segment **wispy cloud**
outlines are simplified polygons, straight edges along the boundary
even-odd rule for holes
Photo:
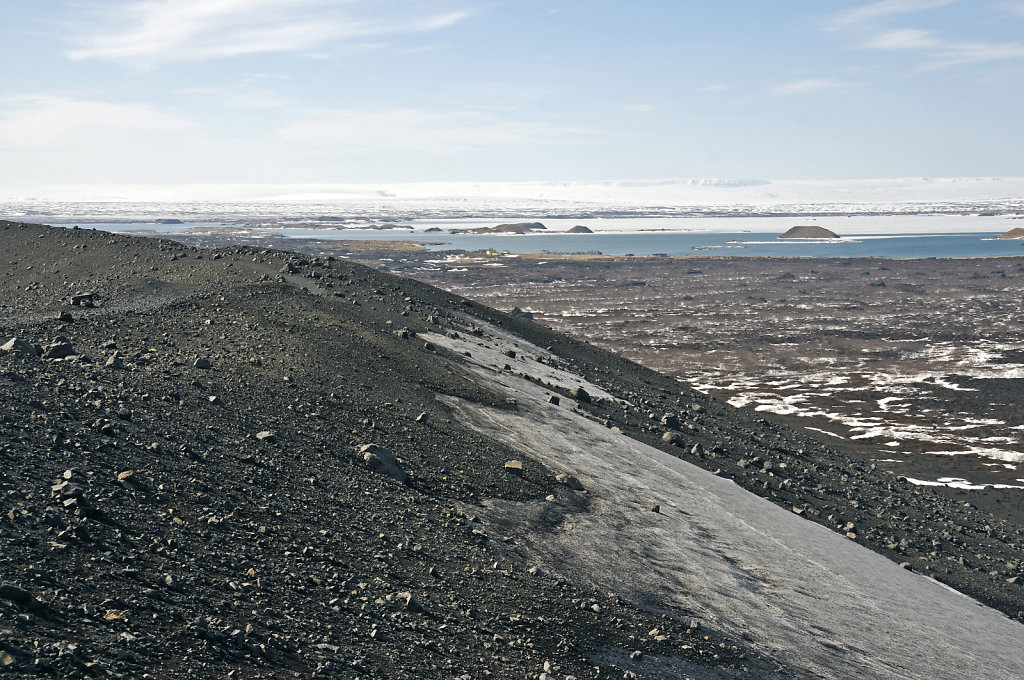
[[[90,6],[87,16],[89,25],[99,24],[102,28],[85,33],[67,56],[75,60],[100,59],[146,64],[174,61],[197,61],[258,53],[315,52],[333,44],[384,36],[435,31],[453,26],[473,14],[467,9],[421,10],[421,4],[408,0],[191,0],[118,0]]]
[[[1024,0],[1005,0],[997,5],[1001,9],[1024,18]]]
[[[866,49],[889,51],[911,51],[920,52],[925,58],[923,69],[938,69],[960,64],[1024,58],[1024,43],[957,42],[943,39],[933,32],[909,29],[881,33],[863,43],[859,47]]]
[[[874,36],[860,45],[862,48],[880,50],[907,50],[932,49],[941,45],[941,41],[936,38],[934,32],[912,29],[890,31]]]
[[[201,98],[206,101],[238,108],[249,109],[279,109],[296,106],[296,103],[280,95],[273,89],[262,84],[268,80],[281,80],[275,76],[254,76],[232,85],[217,87],[189,87],[178,91],[182,95]]]
[[[771,89],[772,94],[783,96],[792,95],[808,94],[825,90],[832,90],[852,87],[851,83],[846,82],[831,78],[818,78],[816,79],[805,79],[777,86]]]
[[[921,70],[936,70],[960,64],[1014,59],[1024,57],[1024,42],[1008,42],[1000,43],[949,39],[934,31],[907,28],[881,29],[882,20],[890,17],[925,12],[957,3],[962,0],[883,0],[857,7],[832,15],[823,24],[825,29],[845,31],[860,38],[856,45],[859,49],[913,53],[919,56]],[[1002,0],[996,7],[1024,16],[1024,0]]]
[[[891,16],[916,13],[938,8],[960,2],[960,0],[882,0],[882,1],[860,6],[834,14],[825,21],[826,27],[834,29],[847,28],[873,20]]]
[[[567,126],[544,122],[522,121],[474,111],[434,111],[411,108],[393,108],[382,110],[347,110],[318,112],[286,125],[278,132],[288,142],[313,146],[335,152],[375,150],[394,150],[446,154],[485,148],[507,147],[538,143],[563,143],[581,140],[609,134],[597,129]]]
[[[189,121],[157,110],[147,105],[113,103],[98,101],[52,97],[21,96],[0,99],[0,108],[4,111],[0,116],[0,149],[42,150],[66,148],[85,140],[96,146],[102,146],[102,140],[116,137],[123,138],[136,134],[163,134],[187,130],[192,125]]]

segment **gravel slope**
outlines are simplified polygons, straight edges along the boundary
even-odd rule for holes
[[[0,466],[0,665],[8,674],[131,677],[298,677],[622,677],[731,677],[799,674],[798,664],[706,618],[703,606],[666,606],[555,573],[516,551],[516,536],[494,531],[494,504],[539,502],[566,489],[538,456],[526,458],[522,474],[507,473],[504,464],[522,451],[460,421],[450,404],[472,404],[513,418],[527,409],[464,372],[459,355],[417,336],[428,333],[476,337],[488,321],[551,352],[540,359],[628,401],[595,400],[581,409],[633,437],[714,471],[823,525],[848,530],[854,539],[1016,617],[1021,615],[1021,531],[974,509],[958,506],[825,448],[780,426],[756,420],[621,358],[427,286],[343,262],[243,247],[201,251],[164,241],[0,222],[5,267],[0,275],[0,333],[27,340],[47,354],[0,352]],[[370,468],[359,448],[368,443],[388,448],[410,480],[404,483]],[[71,295],[91,293],[94,307],[71,304]],[[660,441],[671,428],[685,448]]]

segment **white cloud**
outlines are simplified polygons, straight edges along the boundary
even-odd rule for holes
[[[278,134],[288,142],[308,145],[337,152],[343,151],[390,150],[446,154],[483,148],[510,147],[541,142],[564,143],[607,134],[599,130],[556,125],[551,123],[518,121],[489,114],[470,111],[429,111],[411,108],[393,108],[382,110],[346,110],[319,112],[284,126]]]
[[[883,17],[921,12],[953,4],[961,0],[883,0],[881,1],[839,12],[826,20],[825,25],[830,28],[836,29],[850,27]]]
[[[638,103],[636,104],[624,104],[620,107],[627,111],[637,113],[651,113],[659,110],[663,107],[652,104]]]
[[[883,33],[868,40],[860,46],[866,49],[887,50],[904,50],[933,48],[941,44],[932,31],[905,29]]]
[[[192,126],[190,122],[145,105],[113,103],[52,97],[9,97],[0,100],[3,110],[0,114],[0,148],[25,150],[42,149],[69,149],[86,145],[98,149],[107,140],[122,140],[137,134],[161,134],[182,131]]]
[[[246,109],[279,109],[296,105],[292,101],[280,95],[272,89],[258,84],[261,78],[249,78],[235,85],[216,87],[195,87],[185,88],[179,91],[182,95],[199,98],[206,102]]]
[[[1006,0],[1002,2],[997,6],[1006,11],[1024,18],[1024,0]]]
[[[852,85],[846,82],[830,78],[819,78],[817,79],[805,79],[782,85],[772,88],[771,92],[776,95],[793,95],[806,94],[826,90],[846,88]]]
[[[1002,43],[956,42],[942,39],[932,32],[919,30],[905,29],[880,34],[862,43],[860,48],[887,51],[921,51],[925,57],[924,69],[935,69],[947,67],[959,64],[1003,60],[1024,57],[1024,43]]]
[[[406,0],[187,0],[119,0],[93,6],[86,19],[89,25],[102,24],[100,29],[87,32],[78,40],[80,46],[67,54],[74,60],[105,59],[143,65],[171,61],[196,61],[259,53],[294,52],[315,52],[336,43],[383,36],[434,31],[455,25],[472,14],[465,10],[418,10],[419,4]]]

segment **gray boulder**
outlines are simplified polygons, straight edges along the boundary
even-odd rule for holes
[[[359,451],[364,461],[370,469],[387,475],[403,483],[408,483],[409,475],[400,467],[394,454],[387,448],[372,443],[361,446]]]
[[[663,434],[662,441],[669,444],[681,447],[685,445],[685,440],[679,432],[669,431]]]
[[[35,347],[28,341],[22,338],[14,337],[0,347],[0,351],[17,353],[27,356],[38,356]]]
[[[62,359],[74,355],[75,353],[73,346],[66,338],[58,337],[50,344],[45,347],[42,356],[48,359]]]

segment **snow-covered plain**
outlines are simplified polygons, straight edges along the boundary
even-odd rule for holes
[[[284,202],[428,202],[545,201],[632,206],[692,206],[738,204],[759,205],[820,204],[894,205],[939,203],[1020,201],[1024,196],[1024,177],[990,178],[915,178],[843,180],[771,180],[671,179],[550,182],[431,182],[379,184],[293,184],[85,185],[8,187],[0,192],[0,200],[11,201],[35,200],[85,202]]]
[[[628,180],[581,182],[433,182],[394,184],[215,185],[29,186],[0,188],[0,215],[17,218],[138,219],[174,216],[190,221],[249,218],[290,219],[342,214],[352,217],[440,218],[526,216],[667,216],[716,217],[775,214],[899,214],[993,212],[1024,209],[1024,177],[1012,178],[921,178],[829,181],[770,180]]]

